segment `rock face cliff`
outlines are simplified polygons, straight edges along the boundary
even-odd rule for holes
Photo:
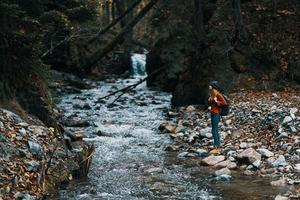
[[[299,43],[297,20],[299,16],[300,4],[296,1],[262,1],[258,2],[246,1],[227,1],[223,0],[213,1],[199,1],[164,1],[159,4],[160,9],[153,12],[152,19],[147,22],[152,29],[147,33],[156,39],[151,38],[154,44],[147,57],[147,70],[149,74],[158,69],[163,68],[162,72],[149,78],[148,86],[158,87],[162,89],[173,93],[173,105],[196,104],[202,104],[206,103],[208,81],[217,80],[222,84],[225,91],[229,91],[236,87],[267,89],[271,88],[278,89],[282,83],[288,80],[299,81],[299,51],[297,47]],[[199,23],[199,10],[196,5],[202,2],[202,15],[203,21]],[[203,32],[198,30],[202,22]]]

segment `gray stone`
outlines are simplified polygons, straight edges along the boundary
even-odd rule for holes
[[[25,122],[20,122],[22,123],[18,123],[17,125],[25,128],[29,126],[29,124]]]
[[[244,175],[251,176],[255,174],[254,171],[250,170],[245,170],[243,173]]]
[[[257,160],[253,163],[252,164],[254,167],[259,168],[261,165],[262,161],[261,160]]]
[[[186,152],[182,152],[178,154],[178,157],[180,158],[184,157],[188,157],[186,156],[190,153]]]
[[[260,148],[262,149],[257,149],[257,150],[262,156],[267,158],[271,157],[275,156],[273,155],[275,154],[267,149]]]
[[[294,114],[298,112],[298,109],[296,108],[291,108],[290,110],[290,114]]]
[[[200,136],[207,138],[212,138],[211,128],[208,127],[208,128],[201,129],[199,132]]]
[[[204,149],[197,149],[196,151],[200,157],[206,157],[208,155],[208,151]]]
[[[215,180],[218,181],[228,181],[232,180],[232,176],[231,175],[227,175],[226,174],[222,175],[215,177]]]
[[[166,151],[177,151],[178,149],[178,147],[173,145],[170,145],[166,147],[165,150]]]
[[[285,124],[291,122],[293,120],[291,116],[286,116],[283,121],[282,123]]]
[[[270,185],[271,184],[273,186],[285,186],[287,183],[287,178],[285,177],[281,177],[279,180],[275,181],[271,181]]]
[[[290,126],[290,129],[292,133],[296,133],[297,131],[297,130],[294,126]]]
[[[279,156],[272,164],[273,167],[283,167],[288,165],[288,163],[286,161],[284,156],[283,155],[279,155]]]
[[[3,121],[2,123],[0,120],[0,127],[4,127]]]
[[[31,161],[27,163],[26,162],[26,167],[28,171],[32,171],[37,172],[40,168],[40,164],[36,161],[32,160],[34,161]]]
[[[249,148],[245,150],[241,153],[237,155],[237,158],[240,160],[245,160],[252,164],[256,161],[259,160],[261,160],[261,155],[252,148]]]
[[[43,154],[41,146],[37,143],[36,142],[28,141],[29,148],[30,152],[34,155],[39,159],[42,160],[43,158]]]
[[[225,175],[231,175],[231,171],[227,168],[225,168],[227,167],[223,168],[214,172],[215,177],[216,176]]]
[[[234,162],[229,161],[231,160],[227,160],[223,161],[219,163],[214,166],[216,168],[225,168],[225,167],[229,169],[233,169],[237,168],[237,164]]]
[[[21,128],[18,132],[22,134],[23,135],[27,134],[26,133],[26,130],[23,128]]]
[[[191,105],[186,108],[186,112],[192,112],[196,110],[194,106]]]
[[[215,165],[225,160],[225,156],[216,156],[212,155],[208,157],[203,159],[202,162],[202,164],[206,165],[211,166]]]
[[[14,196],[15,199],[18,200],[34,200],[37,198],[28,194],[24,194],[19,192],[17,192]]]
[[[300,171],[300,163],[296,164],[295,163],[294,170],[295,172],[299,173]]]
[[[283,196],[279,195],[277,195],[274,200],[290,200],[290,198],[288,197]]]
[[[144,172],[147,173],[152,173],[150,174],[155,173],[162,173],[163,171],[163,169],[159,167],[155,167],[153,168],[148,169]]]
[[[282,132],[277,138],[277,139],[288,138],[289,137],[287,132]]]
[[[248,144],[246,142],[242,142],[239,146],[242,150],[243,149],[247,148]]]

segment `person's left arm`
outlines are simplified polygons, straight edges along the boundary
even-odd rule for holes
[[[216,99],[215,103],[216,101],[216,103],[219,107],[224,106],[228,105],[227,104],[227,103],[225,99],[221,94],[217,94],[215,101]]]

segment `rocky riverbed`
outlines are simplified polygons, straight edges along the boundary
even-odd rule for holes
[[[231,114],[223,118],[220,124],[220,133],[222,140],[222,155],[209,155],[209,151],[212,146],[212,140],[209,111],[194,106],[182,107],[174,109],[170,109],[168,112],[169,121],[162,123],[159,128],[163,132],[168,134],[173,139],[173,143],[166,148],[166,151],[176,151],[180,157],[202,157],[201,165],[210,166],[215,170],[214,175],[219,179],[230,180],[235,177],[232,174],[237,172],[243,176],[250,176],[271,177],[270,185],[276,187],[288,185],[291,186],[288,192],[278,195],[275,199],[300,199],[300,107],[300,94],[299,90],[289,88],[284,91],[275,93],[267,92],[241,91],[230,94],[231,104]]]

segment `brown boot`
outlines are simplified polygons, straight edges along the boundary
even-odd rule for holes
[[[215,148],[209,152],[210,154],[219,155],[221,154],[221,149],[219,148]]]

